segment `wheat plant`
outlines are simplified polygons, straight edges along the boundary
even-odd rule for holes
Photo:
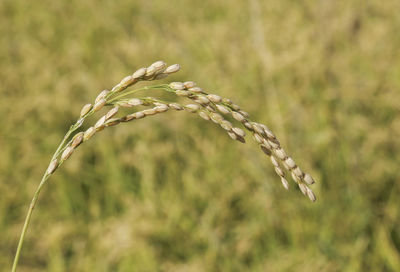
[[[201,88],[191,81],[149,86],[131,90],[126,89],[141,81],[151,81],[165,78],[170,74],[177,72],[181,68],[177,63],[168,67],[164,61],[158,61],[147,67],[141,68],[129,76],[122,79],[120,83],[113,87],[110,91],[104,90],[97,96],[93,104],[87,104],[83,106],[78,119],[69,129],[53,155],[40,183],[35,192],[30,204],[22,230],[13,263],[12,272],[16,271],[24,239],[36,204],[40,193],[49,178],[73,153],[81,144],[87,141],[103,129],[124,123],[173,110],[193,113],[208,121],[215,123],[228,133],[230,138],[245,144],[246,132],[229,121],[226,117],[237,123],[241,124],[252,136],[261,149],[269,158],[285,189],[289,189],[289,184],[286,178],[284,168],[289,171],[293,179],[303,194],[313,201],[317,199],[309,186],[315,182],[310,174],[303,172],[291,157],[285,152],[277,138],[266,125],[252,121],[247,113],[229,99],[215,94],[208,94]],[[143,97],[132,97],[137,92],[147,92],[153,90],[160,90],[191,100],[191,104],[183,104],[157,99],[149,96]],[[110,108],[95,124],[84,131],[79,131],[88,117],[106,108]],[[148,108],[117,117],[120,108],[133,108],[143,106]]]

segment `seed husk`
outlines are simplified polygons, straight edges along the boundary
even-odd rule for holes
[[[61,160],[64,161],[68,159],[72,154],[74,150],[75,149],[70,146],[68,146],[63,152],[61,156]]]
[[[220,103],[222,100],[223,99],[219,96],[215,94],[208,94],[207,96],[209,100],[215,103]]]
[[[174,73],[180,70],[180,65],[178,64],[174,64],[170,66],[165,69],[164,73],[165,73],[169,74]]]
[[[106,120],[110,119],[111,118],[117,114],[119,109],[119,108],[120,107],[116,106],[110,110],[109,111],[105,116],[106,116]]]
[[[47,174],[51,174],[54,173],[57,168],[59,164],[57,159],[55,159],[51,161],[47,170]]]
[[[180,82],[173,82],[169,84],[169,87],[175,90],[184,90],[185,88],[184,84]]]
[[[87,129],[84,133],[83,141],[87,141],[88,140],[95,134],[96,130],[95,131],[94,127],[91,127]]]
[[[200,108],[200,106],[195,104],[189,104],[185,106],[185,110],[186,109],[190,112],[194,113],[198,111]]]
[[[72,148],[76,148],[78,146],[82,143],[84,134],[83,132],[78,132],[80,133],[77,133],[74,137],[72,142],[71,145]]]
[[[148,69],[145,68],[141,68],[139,69],[132,74],[132,77],[136,79],[138,79],[142,77],[146,74],[146,70]]]
[[[96,112],[102,109],[106,103],[106,100],[104,99],[100,99],[93,107],[93,111]]]

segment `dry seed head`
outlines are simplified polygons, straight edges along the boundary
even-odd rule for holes
[[[123,123],[124,122],[127,122],[132,120],[134,119],[138,119],[136,118],[137,114],[136,113],[132,113],[132,114],[127,115],[122,118]],[[144,114],[143,115],[144,117]]]
[[[203,93],[203,92],[202,88],[198,87],[191,87],[193,88],[189,88],[188,91],[195,93]]]
[[[117,102],[117,105],[124,108],[131,108],[132,106],[129,102],[123,101],[119,101],[121,102]]]
[[[232,132],[228,132],[228,134],[233,140],[237,140],[238,138],[237,134],[236,134]]]
[[[250,115],[246,112],[242,110],[239,110],[241,111],[237,111],[245,117],[248,118]]]
[[[138,111],[140,112],[133,113],[135,114],[135,118],[138,119],[144,118],[145,117],[145,113],[142,111]]]
[[[245,119],[242,123],[248,130],[253,131],[254,131],[253,126],[252,127],[251,123],[246,120]]]
[[[131,85],[137,81],[137,79],[132,76],[128,76],[124,78],[123,78],[120,83],[121,86],[126,87]]]
[[[268,127],[263,124],[259,124],[264,130],[264,134],[269,138],[272,140],[276,140],[276,137]]]
[[[304,179],[304,183],[305,182],[310,185],[314,184],[315,182],[311,175],[307,173],[304,175],[303,181]]]
[[[224,119],[220,114],[212,112],[213,113],[210,113],[211,120],[215,123],[219,124],[220,122],[224,120]]]
[[[254,133],[253,136],[254,138],[257,143],[262,144],[264,139],[258,134]]]
[[[271,150],[267,147],[263,145],[260,145],[260,147],[262,150],[266,155],[271,156],[272,152],[271,154]]]
[[[145,116],[155,115],[157,112],[155,108],[150,108],[152,109],[147,109],[142,111]]]
[[[216,109],[211,105],[210,104],[206,106],[206,110],[210,111],[208,112],[212,112],[216,113]]]
[[[96,97],[95,101],[95,104],[100,101],[100,100],[105,98],[109,92],[108,90],[104,90]]]
[[[185,106],[185,109],[189,111],[190,112],[194,113],[198,111],[200,108],[198,105],[194,104],[189,104]]]
[[[220,103],[222,100],[223,99],[219,96],[215,94],[208,94],[207,97],[209,100],[215,103]]]
[[[274,167],[275,171],[280,177],[284,177],[285,175],[285,174],[281,168],[279,167],[275,167],[275,169]]]
[[[299,167],[297,166],[292,170],[295,175],[300,178],[304,177],[303,176],[303,173]]]
[[[287,157],[285,161],[284,162],[287,166],[289,169],[294,169],[292,168],[296,167],[296,165],[294,161],[291,157]]]
[[[270,140],[272,139],[267,139],[268,143],[275,149],[281,148],[280,147],[280,143],[276,141]]]
[[[245,143],[245,139],[242,137],[238,135],[237,134],[237,139],[236,140],[242,143]]]
[[[240,109],[241,108],[237,105],[232,103],[230,106],[236,111],[239,111]]]
[[[118,118],[112,118],[114,119],[109,119],[105,124],[106,127],[114,126],[120,123],[122,121]]]
[[[281,148],[277,148],[279,149],[275,149],[275,153],[277,157],[281,160],[283,160],[287,157],[286,152]]]
[[[51,174],[54,173],[58,166],[58,161],[59,160],[55,159],[51,161],[47,170],[47,174]]]
[[[206,96],[197,96],[197,99],[195,101],[200,104],[205,104],[205,105],[211,102],[209,100]]]
[[[264,130],[258,123],[252,122],[251,124],[255,132],[261,135],[264,135]]]
[[[103,99],[101,99],[96,103],[95,104],[93,107],[93,111],[96,112],[102,109],[106,103],[106,101],[103,97]]]
[[[307,192],[306,190],[307,195],[312,202],[315,202],[316,201],[316,197],[310,188],[306,187]]]
[[[169,108],[167,105],[163,104],[156,106],[155,109],[158,113],[161,113],[167,111]]]
[[[92,127],[91,127],[87,129],[84,133],[83,141],[87,141],[88,140],[95,134],[96,130]]]
[[[133,78],[138,79],[142,77],[146,74],[146,70],[148,69],[145,68],[141,68],[139,69],[135,72],[132,75]]]
[[[269,144],[268,139],[267,141],[264,137],[263,139],[263,145],[264,145],[271,150],[274,148]]]
[[[230,113],[229,109],[222,105],[217,104],[216,106],[219,111],[224,114],[228,114]]]
[[[157,80],[165,78],[169,75],[168,74],[162,73],[158,74],[153,78]]]
[[[270,157],[271,162],[274,166],[275,167],[279,167],[279,164],[275,157],[272,155]]]
[[[62,154],[60,159],[63,161],[67,160],[72,154],[74,150],[75,149],[70,146],[68,146],[64,151]]]
[[[183,83],[179,82],[173,82],[169,84],[169,87],[175,90],[183,90],[185,89],[185,85],[184,87]]]
[[[232,104],[232,101],[228,98],[224,98],[223,97],[222,102],[229,104]]]
[[[243,138],[244,138],[246,134],[245,133],[243,130],[237,127],[233,127],[235,128],[232,128],[232,131],[239,136]]]
[[[286,190],[289,190],[289,184],[287,180],[283,177],[281,177],[281,181],[283,186]]]
[[[157,61],[155,62],[149,66],[154,67],[155,67],[157,71],[159,71],[165,68],[166,67],[166,63],[163,61]]]
[[[105,115],[106,119],[107,120],[111,118],[116,115],[119,109],[119,107],[117,106],[113,108]]]
[[[183,84],[186,89],[188,89],[192,88],[196,86],[195,82],[191,81],[186,81],[188,82],[184,82]]]
[[[233,111],[232,112],[232,117],[236,120],[240,122],[241,122],[245,121],[245,117],[241,114],[239,112]]]
[[[300,183],[302,183],[301,179],[292,172],[291,171],[291,176],[294,181],[299,184]]]
[[[82,132],[80,132],[78,133],[74,136],[72,143],[71,144],[72,149],[73,148],[75,148],[81,144],[83,140],[83,137],[84,133]]]
[[[145,76],[147,77],[151,77],[152,76],[157,72],[157,68],[153,66],[149,66],[146,70]]]
[[[308,189],[307,191],[308,187],[304,184],[302,183],[298,183],[298,185],[302,193],[307,196],[307,195]]]
[[[91,109],[92,108],[92,104],[86,104],[86,106],[85,104],[81,110],[80,115],[80,117],[82,117],[88,113]]]
[[[204,111],[199,111],[198,113],[200,117],[208,121],[209,119],[210,121],[210,116]]]
[[[164,73],[165,73],[169,74],[174,73],[180,70],[180,65],[178,64],[174,64],[170,66],[165,69]]]
[[[186,97],[190,95],[190,92],[182,90],[176,90],[175,93],[176,95]]]
[[[233,127],[231,122],[227,121],[228,120],[224,120],[220,122],[220,126],[224,129],[228,131],[231,131]]]
[[[178,110],[179,111],[184,109],[183,106],[179,105],[181,104],[175,103],[171,103],[170,102],[169,107],[175,110]]]
[[[94,127],[97,131],[103,124],[104,124],[106,120],[106,116],[102,116],[96,123]]]
[[[138,106],[143,104],[143,100],[137,98],[133,98],[129,100],[128,103],[129,105],[134,106]]]

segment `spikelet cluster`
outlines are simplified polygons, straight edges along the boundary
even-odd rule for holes
[[[159,89],[190,100],[191,103],[186,104],[164,101],[151,97],[131,97],[132,92],[123,92],[129,87],[140,81],[150,81],[162,79],[173,73],[177,72],[181,68],[177,63],[168,67],[164,61],[158,61],[147,67],[140,68],[131,75],[124,78],[114,87],[110,91],[104,90],[95,98],[94,102],[83,106],[75,129],[78,129],[86,118],[96,112],[100,111],[105,107],[109,107],[108,111],[92,126],[83,131],[77,132],[52,160],[47,171],[50,176],[63,162],[69,158],[80,144],[90,139],[97,133],[108,127],[162,113],[172,110],[179,111],[184,111],[195,114],[206,120],[214,123],[222,128],[227,134],[231,138],[242,143],[246,142],[246,130],[268,157],[272,164],[284,188],[289,189],[289,184],[285,172],[288,172],[303,194],[314,202],[316,198],[309,186],[315,182],[309,173],[303,172],[295,162],[282,147],[278,139],[266,125],[252,121],[249,114],[231,100],[215,94],[210,94],[206,92],[192,81],[182,82],[176,82],[148,87],[147,90]],[[139,107],[146,107],[120,117],[115,117],[121,107],[135,109]],[[234,122],[229,121],[227,117]]]

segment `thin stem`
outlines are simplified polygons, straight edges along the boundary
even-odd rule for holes
[[[151,86],[146,87],[148,86],[139,89],[131,90],[133,91],[124,92],[124,93],[109,100],[108,101],[107,103],[112,103],[112,102],[124,97],[131,94],[141,91],[155,89],[164,89],[169,85],[163,84],[159,85]]]
[[[38,200],[39,195],[43,187],[48,179],[51,175],[46,171],[42,178],[40,183],[35,192],[30,204],[26,218],[23,226],[18,245],[16,253],[14,259],[12,268],[11,272],[15,272],[17,267],[22,247],[25,237],[31,218],[34,209]],[[60,153],[73,132],[77,130],[83,123],[86,117],[93,113],[90,112],[78,120],[75,124],[71,126],[69,130],[64,137],[54,154],[51,160],[52,161],[57,158]]]
[[[12,272],[15,272],[16,270],[20,255],[26,232],[30,222],[32,214],[37,202],[39,194],[46,182],[50,175],[46,172],[43,176],[41,181],[38,187],[35,192],[33,199],[31,201],[29,208],[23,227],[20,237],[16,253],[14,259],[12,270]]]

